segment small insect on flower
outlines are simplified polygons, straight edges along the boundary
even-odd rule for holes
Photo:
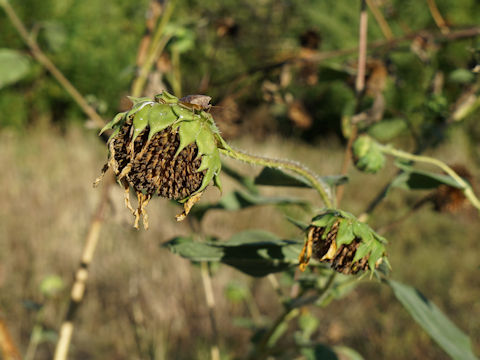
[[[142,215],[144,227],[148,229],[148,218],[145,208],[150,200],[155,195],[178,201],[184,205],[184,211],[176,217],[178,221],[184,220],[192,207],[200,198],[208,184],[213,180],[216,186],[220,189],[219,175],[221,167],[218,145],[223,143],[212,116],[208,113],[210,97],[202,95],[192,95],[179,99],[164,91],[152,100],[148,98],[130,98],[133,103],[131,110],[117,114],[101,131],[100,134],[109,129],[114,130],[107,143],[109,150],[109,159],[95,185],[99,183],[106,171],[111,168],[117,180],[125,188],[125,203],[135,216],[134,228],[139,228],[139,220]],[[137,195],[138,204],[136,210],[132,208],[129,193],[131,187]]]
[[[377,234],[366,224],[359,221],[351,214],[343,211],[330,209],[315,217],[312,221],[306,232],[306,238],[304,247],[299,257],[300,270],[305,271],[311,257],[321,262],[329,264],[336,271],[345,274],[355,274],[361,271],[369,270],[373,272],[380,264],[384,259],[388,264],[385,254],[385,248],[386,240]]]

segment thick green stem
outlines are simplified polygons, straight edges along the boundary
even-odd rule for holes
[[[234,149],[224,143],[224,148],[220,149],[221,153],[232,158],[256,165],[280,169],[285,169],[293,172],[301,176],[306,179],[319,194],[323,201],[326,207],[332,208],[331,194],[328,185],[316,174],[300,163],[295,161],[279,159],[275,159],[249,154],[239,150]]]
[[[393,148],[389,146],[381,145],[379,144],[381,151],[392,156],[409,160],[426,163],[437,166],[443,170],[447,174],[451,177],[461,186],[463,191],[465,195],[472,205],[480,211],[480,200],[476,196],[473,191],[471,186],[451,168],[443,162],[437,159],[425,156],[416,155]]]

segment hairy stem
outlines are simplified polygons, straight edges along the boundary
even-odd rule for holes
[[[465,195],[472,205],[480,211],[480,200],[476,196],[473,191],[471,186],[451,168],[443,162],[437,159],[425,156],[415,155],[404,151],[398,150],[388,146],[383,145],[379,145],[382,152],[393,156],[399,158],[410,160],[417,162],[421,162],[430,164],[438,167],[451,177],[461,186],[463,191]]]
[[[3,8],[12,24],[30,49],[36,60],[47,69],[81,108],[86,115],[93,121],[96,127],[101,128],[104,126],[104,121],[98,114],[93,107],[92,108],[80,93],[46,55],[42,51],[33,37],[30,36],[25,26],[19,18],[16,13],[7,0],[0,0],[0,7]]]
[[[256,165],[280,169],[285,169],[293,172],[301,176],[308,181],[319,194],[323,201],[326,207],[332,207],[331,194],[328,185],[316,174],[300,163],[295,161],[279,159],[273,159],[261,156],[254,155],[238,150],[232,148],[224,143],[224,148],[220,149],[221,153],[232,158]]]

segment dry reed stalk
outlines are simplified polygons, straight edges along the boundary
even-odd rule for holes
[[[367,38],[368,18],[368,14],[366,10],[366,0],[361,0],[361,7],[359,27],[358,65],[355,87],[357,102],[357,108],[365,88],[366,56],[367,58]],[[345,175],[348,171],[352,156],[352,146],[357,134],[357,127],[355,124],[351,124],[352,129],[345,151],[341,170],[341,174]],[[344,185],[340,185],[337,189],[336,204],[339,205],[342,199],[344,192]]]
[[[4,320],[0,315],[0,350],[1,350],[0,354],[2,359],[7,360],[20,360],[21,358],[20,353],[14,343],[12,337]]]
[[[113,174],[110,173],[103,186],[101,198],[90,224],[89,229],[85,241],[85,245],[82,254],[81,261],[75,275],[75,280],[71,292],[70,300],[67,312],[64,320],[61,326],[58,340],[55,351],[54,360],[63,360],[67,359],[68,351],[73,333],[74,327],[73,321],[78,309],[83,301],[88,273],[88,268],[92,261],[95,250],[98,242],[103,221],[109,198],[109,193],[110,187],[114,182]]]

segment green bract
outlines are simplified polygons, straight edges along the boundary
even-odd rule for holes
[[[313,218],[309,227],[305,249],[300,256],[300,264],[306,266],[310,253],[320,261],[330,263],[333,268],[338,271],[346,274],[355,273],[361,270],[369,269],[373,272],[380,263],[384,260],[386,261],[385,252],[386,239],[379,235],[365,223],[361,222],[353,215],[345,211],[328,209],[321,214]]]

